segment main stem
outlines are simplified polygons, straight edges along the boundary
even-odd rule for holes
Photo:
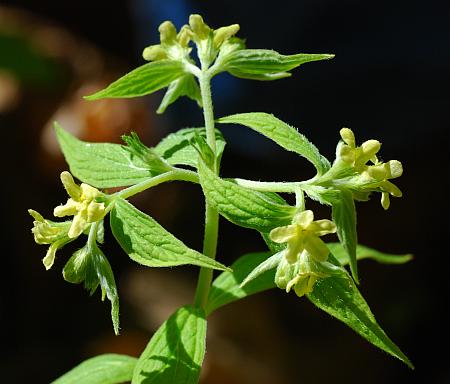
[[[216,155],[216,143],[213,108],[210,84],[210,77],[203,67],[202,72],[199,78],[200,89],[202,98],[203,110],[206,133],[206,140],[212,150]],[[216,252],[218,236],[218,226],[219,218],[218,211],[205,201],[205,222],[203,248],[203,254],[213,259],[216,257]],[[208,298],[213,275],[213,270],[209,268],[201,268],[198,279],[194,304],[198,307],[205,308]],[[219,165],[214,162],[213,171],[218,175]]]

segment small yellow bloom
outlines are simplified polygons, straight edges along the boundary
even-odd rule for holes
[[[283,258],[278,265],[275,277],[275,283],[279,288],[284,289],[288,292],[293,288],[297,296],[301,297],[312,292],[315,284],[318,280],[344,273],[341,268],[326,261],[318,261],[305,249],[299,256],[298,260],[294,263],[290,263],[286,258]]]
[[[392,160],[385,163],[379,161],[376,155],[381,147],[381,143],[376,140],[370,140],[366,141],[359,147],[357,147],[353,132],[348,128],[342,128],[340,134],[343,141],[338,145],[337,152],[337,159],[341,160],[345,163],[353,167],[358,174],[351,184],[356,193],[360,192],[368,194],[373,191],[381,192],[381,203],[384,209],[388,209],[390,204],[389,195],[396,197],[401,197],[402,193],[399,188],[387,180],[400,177],[404,171],[401,162],[396,160]]]
[[[61,180],[67,192],[70,197],[65,205],[59,206],[54,209],[54,215],[57,217],[74,216],[72,223],[68,232],[68,237],[72,239],[77,237],[87,228],[89,224],[101,220],[105,214],[105,204],[96,201],[96,199],[102,196],[101,192],[95,188],[87,184],[83,183],[79,186],[74,182],[72,175],[69,172],[65,171],[61,173]]]
[[[301,253],[305,250],[317,261],[324,261],[328,258],[329,251],[326,245],[319,237],[328,234],[336,232],[336,226],[332,221],[324,219],[314,221],[314,213],[310,210],[305,210],[294,216],[293,223],[286,226],[273,229],[270,233],[271,240],[277,243],[287,243],[285,257],[288,262],[293,263],[298,260]]]
[[[32,231],[36,244],[51,244],[45,256],[42,261],[47,270],[51,268],[55,259],[56,251],[64,245],[72,240],[68,235],[69,230],[71,226],[71,222],[67,222],[57,223],[44,219],[42,215],[31,209],[27,211],[34,219]]]

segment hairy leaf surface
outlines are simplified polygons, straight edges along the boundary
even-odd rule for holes
[[[187,74],[170,83],[170,84],[157,110],[157,113],[160,114],[164,113],[168,106],[175,102],[179,97],[186,96],[195,101],[201,108],[202,101],[199,87],[196,81],[194,76],[190,74]]]
[[[327,159],[320,154],[318,150],[305,136],[300,133],[293,127],[287,124],[270,114],[258,112],[253,113],[245,113],[232,115],[218,119],[218,123],[225,123],[240,124],[248,127],[262,134],[272,140],[285,149],[296,153],[304,157],[314,165],[319,174],[324,174],[330,168],[330,164]]]
[[[256,229],[262,232],[266,232],[276,227],[289,224],[295,212],[295,208],[286,204],[282,204],[266,195],[238,185],[230,181],[222,179],[214,174],[204,163],[200,161],[198,169],[201,184],[205,195],[210,204],[214,206],[219,212],[222,215],[230,221],[240,226]]]
[[[69,165],[71,173],[81,181],[98,188],[106,188],[132,185],[140,182],[154,175],[147,164],[138,157],[134,156],[121,145],[108,143],[90,143],[81,141],[63,129],[55,122],[55,128],[58,140],[66,160]]]
[[[136,365],[133,377],[132,384],[198,384],[200,369],[204,358],[205,350],[207,321],[203,310],[192,306],[186,306],[178,309],[158,330],[153,336]]]
[[[332,204],[332,221],[336,224],[338,237],[343,247],[347,252],[352,275],[356,282],[358,282],[357,262],[356,255],[357,240],[356,217],[356,210],[352,194],[349,190],[340,190],[340,199]]]
[[[106,88],[86,97],[87,100],[95,100],[107,98],[129,98],[147,95],[159,90],[167,86],[172,82],[185,74],[181,61],[167,60],[161,60],[145,64],[135,69],[112,83]]]
[[[315,61],[331,59],[335,55],[325,54],[305,54],[283,55],[273,50],[257,49],[243,49],[232,52],[228,55],[224,61],[224,68],[233,75],[236,71],[238,77],[244,77],[245,74],[252,75],[277,74],[291,70],[305,63]]]
[[[136,262],[151,267],[165,267],[189,264],[221,270],[227,270],[225,266],[210,258],[188,247],[182,242],[165,229],[152,218],[139,210],[125,200],[121,199],[117,199],[114,207],[111,213],[111,228],[114,236],[126,253]]]
[[[186,128],[170,134],[166,137],[154,148],[155,152],[166,160],[170,165],[184,165],[197,168],[198,158],[198,153],[191,143],[195,136],[199,135],[206,138],[206,132],[205,128]],[[222,135],[219,130],[216,130],[216,144],[217,156],[221,156],[224,150],[226,143]]]
[[[348,274],[344,274],[348,278],[336,277],[330,277],[320,280],[315,284],[313,292],[306,295],[316,306],[344,323],[358,333],[372,344],[399,359],[413,369],[413,366],[409,359],[403,353],[390,339],[378,324],[367,303]],[[330,261],[339,266],[339,263],[330,254]]]

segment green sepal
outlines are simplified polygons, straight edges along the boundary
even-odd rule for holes
[[[286,225],[290,223],[295,213],[296,209],[288,204],[282,204],[267,195],[238,185],[230,181],[221,178],[216,175],[208,168],[204,162],[200,159],[198,169],[199,176],[203,191],[209,203],[218,210],[220,214],[233,223],[240,226],[255,229],[261,232],[267,232],[276,227]]]
[[[357,238],[356,219],[356,210],[352,194],[349,190],[340,190],[340,199],[332,204],[332,221],[336,224],[337,234],[340,242],[348,255],[350,268],[354,279],[358,283],[357,259],[356,256]]]
[[[152,267],[166,267],[190,264],[213,269],[224,270],[230,270],[220,263],[188,247],[164,228],[148,215],[142,212],[125,200],[117,198],[114,203],[114,207],[111,212],[110,219],[112,233],[120,245],[130,258],[140,264]]]
[[[330,168],[330,163],[307,138],[299,132],[293,127],[287,124],[270,114],[258,112],[253,113],[245,113],[232,115],[218,119],[217,123],[238,124],[243,125],[255,130],[273,141],[285,149],[296,153],[304,157],[314,165],[319,175],[326,173]]]
[[[257,49],[241,49],[228,54],[222,64],[222,68],[234,75],[236,73],[242,77],[245,75],[254,75],[277,74],[281,72],[289,71],[305,63],[315,61],[332,59],[335,55],[325,54],[305,54],[283,55],[273,50]]]
[[[191,140],[191,144],[196,151],[202,159],[205,164],[210,168],[214,168],[216,159],[215,160],[215,155],[211,148],[208,144],[205,137],[200,135],[197,132]]]
[[[247,276],[243,281],[239,287],[243,288],[252,281],[259,277],[261,275],[277,267],[278,267],[284,256],[284,251],[281,251],[271,256],[253,269]]]
[[[51,383],[52,384],[118,384],[130,381],[138,359],[129,356],[116,354],[104,354],[86,360],[81,363]]]
[[[277,287],[274,282],[275,272],[275,268],[261,274],[255,279],[251,281],[242,288],[241,285],[245,278],[259,265],[269,258],[271,254],[267,252],[261,253],[252,253],[246,254],[237,259],[231,266],[233,272],[223,272],[213,281],[205,310],[208,315],[217,309],[223,306],[251,295],[267,290]]]
[[[184,66],[180,61],[170,60],[161,60],[142,65],[110,84],[108,87],[84,98],[87,100],[95,100],[107,98],[129,98],[147,95],[166,87],[171,83],[185,74]]]
[[[111,316],[115,333],[116,335],[119,334],[119,298],[113,273],[110,265],[104,254],[95,243],[89,244],[75,252],[65,265],[63,271],[63,276],[66,281],[76,284],[84,283],[85,289],[89,291],[91,296],[100,284],[102,293],[102,300],[107,297],[111,304]]]
[[[78,139],[66,131],[57,123],[55,123],[55,130],[61,149],[70,168],[70,172],[81,181],[97,188],[107,188],[125,186],[136,184],[156,175],[150,168],[150,166],[139,157],[133,155],[121,145],[108,143],[90,143],[82,141]]]
[[[166,161],[157,154],[155,150],[144,145],[137,134],[132,131],[130,135],[123,135],[122,140],[128,145],[123,148],[131,153],[132,157],[135,156],[139,158],[148,165],[148,167],[152,170],[154,174],[160,174],[169,171],[173,169]]]
[[[315,284],[313,292],[307,294],[308,299],[316,306],[347,325],[372,344],[404,362],[411,368],[414,368],[411,362],[407,357],[390,339],[378,324],[367,303],[359,291],[356,285],[348,274],[346,273],[338,277],[330,277],[318,280]],[[330,254],[329,259],[334,265],[339,266],[339,262]]]
[[[358,244],[356,248],[356,256],[357,260],[368,259],[373,259],[379,263],[386,264],[403,264],[413,259],[413,255],[409,254],[394,254],[382,252],[360,244]],[[349,260],[348,253],[340,243],[326,243],[327,246],[334,257],[338,260],[341,265],[345,265],[349,264]]]
[[[156,153],[167,161],[171,165],[182,165],[197,168],[197,162],[198,154],[192,143],[193,138],[198,135],[206,139],[206,132],[205,128],[184,128],[165,137],[154,149]],[[216,151],[218,158],[220,158],[224,150],[226,143],[222,135],[219,130],[216,130]]]
[[[179,98],[183,96],[187,96],[194,101],[196,101],[199,107],[202,107],[202,101],[199,87],[193,75],[188,74],[179,78],[171,83],[168,88],[157,110],[157,113],[160,114],[164,113],[168,106],[175,102]]]
[[[157,384],[197,384],[199,379],[201,366],[205,355],[206,333],[207,323],[205,314],[202,309],[191,306],[185,306],[180,308],[167,320],[161,326],[153,336],[137,362],[133,375],[132,384],[144,384],[148,383]]]

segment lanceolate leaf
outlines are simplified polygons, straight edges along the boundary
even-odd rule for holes
[[[403,353],[390,339],[377,323],[368,305],[354,283],[348,274],[347,278],[337,277],[329,277],[316,282],[313,292],[306,296],[319,308],[328,313],[332,316],[343,322],[371,343],[407,364],[409,367],[414,368],[409,359]],[[330,256],[330,260],[338,266],[339,263]]]
[[[198,153],[192,145],[191,142],[194,138],[196,134],[206,138],[206,133],[205,128],[185,128],[169,135],[165,138],[154,148],[155,152],[166,160],[170,165],[184,165],[196,168],[197,166]],[[225,147],[226,143],[222,135],[219,130],[216,130],[216,144],[218,157],[221,156]]]
[[[132,384],[198,384],[200,369],[204,358],[206,333],[207,324],[204,310],[190,306],[186,306],[178,309],[158,330],[153,336],[136,365],[133,376]]]
[[[309,62],[330,59],[334,57],[334,55],[326,54],[304,54],[282,55],[277,52],[272,50],[256,49],[244,49],[235,51],[228,55],[224,61],[224,69],[233,74],[236,72],[242,76],[242,74],[256,75],[263,74],[276,74],[294,69],[300,65]]]
[[[413,256],[410,254],[404,254],[400,255],[381,252],[363,245],[358,244],[356,248],[356,258],[359,260],[369,258],[383,264],[402,264],[412,260]],[[327,246],[335,258],[339,261],[341,265],[345,265],[349,263],[349,259],[348,254],[340,243],[326,243]]]
[[[153,174],[148,165],[138,157],[134,156],[120,145],[107,143],[89,143],[79,140],[64,130],[55,122],[55,128],[58,140],[66,160],[69,165],[71,173],[81,181],[98,188],[106,188],[133,185],[153,176]]]
[[[357,262],[356,255],[357,240],[356,219],[356,211],[352,194],[349,190],[340,190],[340,199],[332,204],[332,218],[334,223],[336,224],[338,237],[343,247],[347,252],[352,275],[356,282],[358,282]]]
[[[83,362],[59,378],[52,382],[52,384],[118,384],[130,381],[132,377],[134,369],[138,359],[125,355],[111,354],[105,354],[91,358]]]
[[[231,266],[233,272],[224,272],[217,277],[214,281],[211,288],[205,313],[209,314],[218,308],[230,303],[246,297],[275,287],[274,279],[275,277],[275,267],[271,270],[266,271],[258,276],[258,278],[250,282],[242,288],[240,286],[244,279],[256,268],[270,257],[270,253],[252,253],[243,255],[235,262]]]
[[[255,113],[245,113],[232,115],[218,119],[218,123],[225,123],[240,124],[249,127],[269,138],[285,149],[296,153],[304,157],[314,165],[319,174],[323,174],[330,168],[330,164],[326,158],[321,155],[316,147],[304,136],[292,127],[270,114],[257,112]]]
[[[258,230],[262,232],[267,232],[276,227],[285,225],[289,223],[295,213],[295,208],[285,204],[275,201],[264,194],[256,192],[233,183],[233,182],[222,179],[214,174],[204,163],[200,161],[198,169],[201,184],[205,195],[209,203],[215,207],[221,215],[237,225]]]
[[[84,98],[88,100],[96,100],[106,98],[128,98],[142,96],[150,94],[169,85],[173,81],[184,75],[183,65],[180,61],[164,60],[151,62],[139,67],[112,83],[106,88]]]
[[[111,228],[114,236],[121,246],[131,259],[141,264],[152,267],[165,267],[189,264],[226,271],[226,267],[214,260],[194,250],[189,248],[177,238],[167,231],[152,218],[139,210],[123,199],[117,199],[114,207],[111,213]]]
[[[181,97],[186,96],[195,101],[196,101],[199,106],[201,106],[201,96],[199,87],[193,75],[187,74],[171,83],[168,88],[163,98],[157,111],[158,115],[164,113],[167,107]]]

